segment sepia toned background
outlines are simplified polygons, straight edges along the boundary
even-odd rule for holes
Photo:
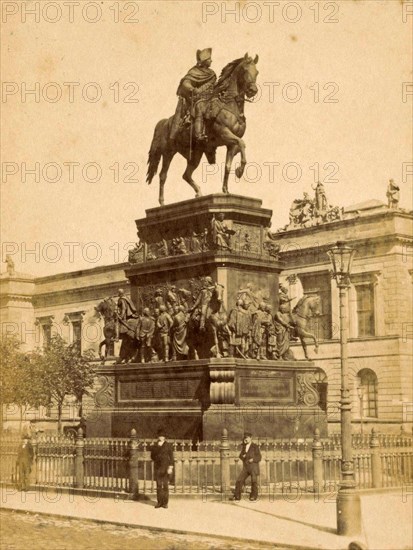
[[[376,198],[385,202],[388,178],[394,178],[401,188],[401,207],[410,208],[412,196],[411,137],[412,92],[411,47],[412,3],[400,1],[272,2],[123,2],[2,2],[2,183],[2,262],[7,252],[12,254],[17,270],[38,276],[125,261],[127,250],[136,240],[134,219],[144,217],[145,209],[157,206],[158,178],[148,187],[145,181],[146,161],[156,121],[174,114],[178,81],[195,62],[196,48],[213,47],[213,68],[218,75],[225,64],[247,53],[258,56],[260,95],[246,107],[247,129],[245,136],[249,165],[241,181],[230,180],[230,192],[262,198],[263,206],[273,209],[273,230],[287,224],[290,204],[304,192],[312,193],[311,186],[318,179],[324,182],[330,204],[344,206]],[[167,203],[193,198],[193,191],[181,178],[186,163],[178,155],[172,163],[165,189]],[[202,163],[194,176],[204,194],[220,192],[225,149],[219,149],[216,169]],[[38,174],[24,173],[24,162],[28,170],[38,170]]]

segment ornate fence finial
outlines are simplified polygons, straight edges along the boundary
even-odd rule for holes
[[[137,437],[137,432],[135,428],[132,428],[130,434],[131,439],[136,439]]]
[[[76,438],[78,439],[82,439],[84,437],[84,433],[82,428],[80,426],[77,431]]]

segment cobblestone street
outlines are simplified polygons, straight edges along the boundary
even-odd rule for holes
[[[125,550],[182,550],[186,549],[197,550],[264,550],[275,547],[273,545],[231,542],[216,538],[160,532],[137,528],[107,524],[101,524],[85,520],[61,519],[28,513],[18,513],[11,511],[0,511],[0,550],[117,550],[121,548]]]

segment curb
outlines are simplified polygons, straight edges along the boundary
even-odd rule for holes
[[[122,491],[111,491],[103,489],[95,489],[61,486],[31,485],[27,492],[35,492],[53,494],[68,494],[74,496],[87,496],[93,498],[110,498],[116,500],[124,500],[145,501],[156,500],[156,491],[143,493],[138,493],[135,497],[133,494]],[[200,492],[196,493],[176,493],[170,490],[169,495],[170,500],[179,500],[183,499],[192,500],[215,500],[223,502],[229,502],[233,492],[231,491],[224,494],[219,492],[213,493],[204,493]],[[393,493],[397,495],[402,489],[402,487],[383,487],[381,488],[367,488],[358,490],[359,496],[370,496]],[[323,501],[328,498],[330,503],[335,497],[336,491],[331,492],[316,493],[308,492],[299,492],[299,499]],[[272,502],[283,500],[287,502],[292,501],[287,497],[290,495],[295,498],[296,493],[282,493],[270,494],[266,493],[259,495],[258,501],[262,500],[266,500],[270,497]],[[14,484],[10,483],[2,483],[1,486],[17,490]],[[248,501],[247,497],[244,501]]]
[[[271,541],[260,540],[222,535],[196,531],[191,531],[158,527],[154,527],[140,524],[101,520],[90,518],[86,518],[75,516],[26,510],[18,509],[11,507],[3,508],[2,511],[11,511],[15,513],[39,515],[39,516],[69,519],[73,519],[86,522],[91,522],[104,525],[111,525],[119,527],[136,528],[143,529],[154,532],[180,534],[184,535],[205,536],[222,540],[240,543],[250,543],[256,545],[264,544],[269,545],[274,549],[309,550],[328,550],[321,547],[305,546],[297,545],[286,543],[279,543]]]

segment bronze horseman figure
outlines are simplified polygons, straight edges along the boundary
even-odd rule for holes
[[[189,70],[185,77],[181,79],[177,92],[179,98],[177,108],[171,124],[170,139],[175,139],[184,121],[186,113],[190,110],[190,116],[194,118],[194,129],[195,139],[199,141],[205,141],[208,139],[204,131],[204,115],[207,101],[212,95],[214,85],[216,81],[216,74],[210,67],[212,61],[211,56],[212,52],[211,48],[196,51],[197,64]]]
[[[240,152],[241,162],[235,173],[238,178],[242,177],[246,163],[245,143],[242,139],[246,129],[246,119],[244,113],[244,104],[257,94],[258,90],[256,83],[258,56],[252,59],[248,54],[227,64],[222,71],[217,82],[215,72],[210,68],[212,51],[209,48],[197,51],[197,63],[182,79],[178,87],[178,103],[174,117],[159,121],[155,128],[148,159],[147,183],[151,183],[158,169],[158,166],[162,158],[162,166],[159,175],[159,204],[164,205],[164,188],[170,164],[176,153],[180,153],[187,161],[187,166],[182,178],[194,189],[196,197],[201,196],[201,190],[192,177],[204,154],[210,164],[215,164],[216,147],[225,146],[227,150],[222,191],[228,194],[228,179],[234,156]]]

